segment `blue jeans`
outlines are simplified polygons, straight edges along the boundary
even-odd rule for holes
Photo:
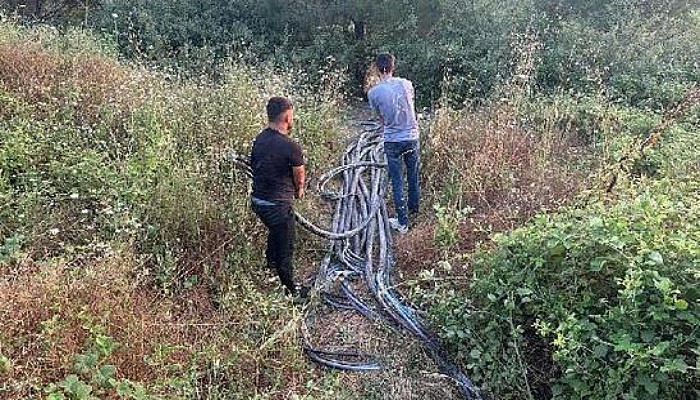
[[[398,220],[401,225],[408,225],[407,205],[410,213],[416,213],[419,211],[420,195],[419,178],[420,158],[420,149],[418,141],[406,141],[402,142],[384,142],[384,148],[387,159],[389,176],[391,181],[394,204]],[[406,168],[406,174],[408,182],[408,204],[404,198],[404,187],[403,174],[404,164]]]

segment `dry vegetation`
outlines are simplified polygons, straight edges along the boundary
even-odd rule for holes
[[[246,209],[246,186],[222,159],[224,149],[244,150],[262,121],[260,110],[269,93],[292,90],[283,78],[254,81],[249,71],[233,68],[226,85],[170,81],[166,77],[117,62],[91,50],[58,51],[53,40],[21,40],[21,34],[11,35],[13,25],[3,25],[0,43],[2,179],[0,233],[5,241],[0,262],[0,355],[2,363],[0,390],[4,399],[43,397],[56,389],[54,385],[75,373],[99,398],[115,398],[123,387],[143,389],[145,393],[186,398],[289,398],[291,394],[322,394],[334,381],[306,362],[298,347],[296,324],[299,314],[261,265],[261,228]],[[322,109],[300,113],[300,130],[312,135],[333,123],[321,120]],[[116,366],[115,382],[102,385],[94,380],[99,367]],[[310,152],[311,161],[324,162],[321,152]],[[91,368],[78,366],[94,355],[97,359]]]
[[[508,231],[520,226],[537,214],[557,209],[586,187],[592,168],[590,154],[592,150],[564,132],[552,130],[543,135],[521,124],[519,111],[511,105],[497,104],[471,112],[440,110],[427,128],[424,142],[423,181],[428,193],[424,216],[409,233],[399,239],[397,252],[402,270],[410,272],[409,276],[435,267],[436,261],[444,259],[447,253],[457,256],[471,252],[480,244],[486,244],[494,233]],[[430,207],[436,204],[443,208],[438,214],[446,216],[442,221]],[[449,271],[450,275],[468,274],[468,270]]]

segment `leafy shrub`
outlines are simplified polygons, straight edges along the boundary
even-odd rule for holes
[[[296,82],[298,71],[283,73],[231,64],[219,84],[206,80],[183,80],[120,64],[89,45],[90,35],[74,41],[55,32],[41,34],[34,30],[15,29],[18,38],[8,34],[0,39],[0,73],[3,77],[0,129],[0,210],[0,238],[23,237],[23,248],[32,259],[79,253],[86,249],[111,242],[128,243],[140,254],[155,283],[170,294],[192,276],[200,275],[204,263],[223,266],[226,252],[248,243],[254,219],[246,206],[247,181],[236,174],[224,159],[226,150],[247,154],[253,138],[264,122],[264,104],[271,95],[289,95],[297,105],[297,127],[294,133],[307,151],[307,161],[312,171],[335,161],[335,141],[340,134],[335,100],[343,79],[331,79],[322,91],[312,91]]]
[[[60,382],[49,384],[46,390],[48,394],[46,398],[50,400],[93,400],[98,399],[97,395],[103,396],[116,394],[121,399],[147,400],[159,398],[148,394],[141,384],[124,379],[118,379],[116,375],[118,369],[113,365],[106,363],[106,359],[110,357],[118,345],[112,338],[104,333],[104,328],[89,321],[89,316],[81,315],[84,321],[83,328],[91,332],[91,345],[82,353],[75,356],[73,368],[75,374],[69,374]]]
[[[115,205],[120,180],[114,166],[105,162],[107,155],[95,149],[94,143],[87,138],[83,129],[76,128],[70,116],[49,117],[42,121],[27,119],[21,115],[0,121],[0,175],[3,183],[0,194],[5,200],[0,207],[3,222],[0,232],[3,237],[21,236],[25,238],[24,242],[31,255],[50,256],[66,250],[66,246],[85,246],[94,240],[111,238],[110,224],[103,213],[106,208]]]
[[[121,0],[104,3],[98,12],[93,17],[100,30],[113,38],[123,54],[142,61],[169,67],[181,72],[190,72],[194,76],[199,73],[216,73],[218,65],[222,58],[230,54],[247,53],[249,47],[253,46],[260,53],[264,52],[262,44],[241,18],[241,14],[247,10],[246,1],[213,1],[205,2],[188,0],[168,1]]]
[[[452,207],[435,204],[433,208],[435,212],[437,225],[434,234],[434,239],[436,246],[446,253],[453,249],[459,240],[459,226],[473,210],[472,208],[456,209]]]
[[[221,61],[229,58],[242,59],[257,65],[262,61],[288,69],[293,65],[305,71],[306,83],[317,83],[330,70],[345,72],[350,76],[348,92],[359,95],[368,67],[379,50],[392,50],[399,58],[399,73],[415,80],[420,103],[424,105],[439,98],[443,90],[450,94],[454,103],[461,104],[474,97],[486,97],[498,83],[500,77],[508,74],[509,36],[529,19],[530,3],[517,1],[504,5],[486,1],[472,2],[467,8],[462,2],[446,1],[407,0],[396,3],[361,0],[329,4],[322,1],[296,1],[265,3],[246,0],[201,2],[188,0],[170,1],[117,0],[103,5],[95,22],[101,32],[114,37],[122,53],[130,57],[173,68],[189,75],[204,73],[218,75]],[[398,20],[394,14],[399,7],[408,15]]]
[[[700,17],[696,6],[686,7],[678,2],[652,1],[613,2],[588,9],[571,2],[549,11],[550,24],[554,26],[551,34],[544,37],[546,43],[539,69],[538,81],[542,88],[592,94],[602,93],[615,102],[656,110],[660,110],[678,100],[689,85],[698,80],[698,70],[696,61],[700,56],[700,46],[697,38],[700,34]],[[573,9],[582,8],[570,13],[564,11],[567,6]]]
[[[613,206],[601,202],[555,215],[537,217],[530,225],[494,239],[494,249],[477,254],[474,260],[474,279],[467,299],[458,295],[436,306],[433,313],[444,325],[443,335],[475,377],[501,398],[531,398],[536,394],[561,398],[692,398],[698,395],[698,376],[694,370],[700,363],[697,331],[700,321],[700,293],[696,284],[700,271],[700,239],[696,228],[700,222],[699,189],[696,181],[660,181],[638,195]]]
[[[522,124],[536,132],[538,136],[548,136],[557,135],[563,139],[579,145],[592,146],[597,145],[606,140],[612,135],[617,134],[617,130],[620,126],[617,108],[598,99],[590,97],[575,98],[570,96],[560,95],[538,97],[521,105],[519,112]],[[650,131],[654,123],[641,127],[635,127],[624,125],[626,131],[640,131],[647,127]],[[641,117],[648,118],[650,114],[637,111]],[[641,123],[641,119],[637,123]]]
[[[531,31],[544,46],[538,57],[538,90],[596,94],[603,92],[610,98],[627,104],[659,109],[675,101],[687,86],[698,79],[696,60],[700,56],[697,8],[676,2],[644,1],[580,4],[574,1],[516,1],[496,2],[478,0],[467,3],[450,0],[433,1],[417,0],[394,3],[357,0],[334,4],[316,1],[297,1],[262,3],[247,0],[203,2],[184,0],[164,4],[139,0],[120,0],[106,4],[99,13],[98,25],[103,32],[115,35],[122,51],[129,56],[181,67],[185,65],[198,72],[217,73],[219,61],[230,56],[258,64],[261,60],[286,68],[295,65],[305,70],[311,82],[318,81],[329,68],[347,72],[350,78],[348,90],[357,95],[374,56],[380,50],[392,50],[399,57],[398,73],[413,80],[416,85],[419,103],[424,106],[442,97],[448,97],[452,106],[461,106],[486,99],[515,74],[514,65],[520,50],[515,36]],[[396,9],[401,9],[406,18],[395,19]]]

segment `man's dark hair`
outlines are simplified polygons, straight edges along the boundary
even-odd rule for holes
[[[289,110],[293,108],[292,102],[288,99],[284,97],[274,97],[270,98],[267,104],[266,109],[269,122],[277,122],[279,117],[284,113]]]
[[[386,52],[378,54],[376,59],[376,63],[378,70],[382,73],[388,73],[393,71],[395,67],[395,57],[391,53]]]

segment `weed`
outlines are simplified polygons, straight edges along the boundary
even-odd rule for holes
[[[434,239],[437,245],[443,252],[443,254],[448,254],[458,244],[459,238],[459,226],[475,209],[468,207],[461,209],[455,209],[451,207],[446,207],[436,203],[433,207],[436,217],[436,228],[434,234]]]

